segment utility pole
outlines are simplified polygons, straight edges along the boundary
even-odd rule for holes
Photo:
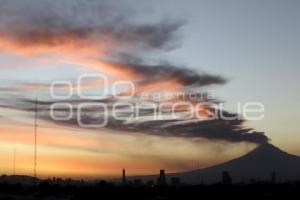
[[[35,107],[35,123],[34,138],[34,146],[35,144],[34,149],[34,177],[37,178],[36,172],[37,162],[37,110],[38,112],[37,107],[37,105],[38,101],[36,96]]]

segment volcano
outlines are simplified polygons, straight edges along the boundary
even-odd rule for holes
[[[287,153],[281,150],[273,145],[269,143],[265,143],[260,145],[245,155],[236,159],[231,160],[222,164],[210,167],[203,169],[196,170],[188,172],[169,174],[170,177],[175,176],[181,178],[182,182],[194,184],[202,182],[207,183],[213,183],[220,182],[222,177],[222,172],[227,171],[230,175],[234,183],[235,182],[246,182],[250,180],[265,181],[271,181],[271,175],[273,172],[273,179],[275,176],[277,181],[300,181],[300,157]]]

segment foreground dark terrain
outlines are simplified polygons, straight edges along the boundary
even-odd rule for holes
[[[182,186],[178,187],[172,186],[166,186],[162,187],[154,186],[116,186],[103,182],[92,185],[80,185],[82,186],[68,185],[63,186],[56,184],[52,185],[45,181],[35,186],[23,186],[20,184],[8,184],[2,183],[0,186],[0,200],[27,199],[73,199],[79,200],[102,199],[138,199],[136,200],[147,199],[151,200],[154,199],[219,199],[223,198],[246,199],[263,198],[272,199],[277,197],[282,198],[293,197],[296,199],[300,197],[300,182],[273,184],[242,184],[230,185],[218,184],[212,185]]]
[[[242,199],[266,198],[268,199],[294,197],[300,197],[300,157],[289,154],[268,143],[259,146],[250,152],[241,157],[213,167],[188,172],[168,174],[162,168],[159,174],[149,176],[127,177],[125,168],[122,171],[122,178],[115,179],[110,182],[104,181],[89,181],[55,178],[55,177],[44,180],[29,176],[19,175],[4,175],[0,176],[0,200],[37,199],[59,199],[82,200],[105,199],[134,199],[138,200],[175,199],[219,199],[223,198]]]

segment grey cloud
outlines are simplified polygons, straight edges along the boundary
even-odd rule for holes
[[[128,45],[132,44],[157,49],[162,49],[166,50],[172,47],[172,42],[175,36],[176,31],[182,26],[183,22],[171,21],[164,21],[156,23],[149,23],[145,24],[135,23],[129,20],[128,11],[109,5],[109,3],[104,1],[98,1],[68,0],[64,1],[52,0],[25,0],[21,1],[13,0],[1,1],[0,12],[0,36],[6,37],[22,46],[31,45],[42,45],[53,46],[71,41],[84,41],[89,40],[96,43],[107,42],[112,42],[116,41],[118,46],[123,44]]]
[[[121,68],[125,68],[135,72],[136,75],[140,75],[141,79],[138,84],[150,84],[157,81],[175,79],[179,82],[184,86],[190,86],[199,87],[212,85],[216,84],[220,84],[220,85],[224,84],[228,81],[221,76],[204,73],[200,73],[196,70],[170,63],[166,61],[155,61],[151,63],[145,59],[140,59],[142,58],[126,53],[117,53],[109,59],[104,61],[111,63]]]

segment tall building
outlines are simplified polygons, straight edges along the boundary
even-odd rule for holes
[[[126,178],[126,172],[124,168],[122,171],[122,184],[126,185],[125,184],[127,183]]]
[[[165,170],[163,169],[160,170],[160,175],[157,181],[158,186],[165,186],[167,183],[165,174]]]

